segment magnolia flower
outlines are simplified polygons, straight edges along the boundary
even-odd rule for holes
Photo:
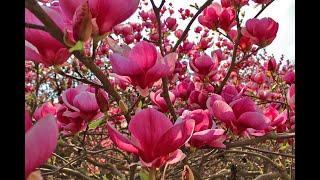
[[[203,54],[202,56],[191,59],[190,64],[191,69],[196,73],[205,76],[211,76],[217,73],[218,67],[219,66],[217,54],[213,54],[213,56],[212,58],[206,54]]]
[[[59,2],[63,13],[67,19],[75,24],[76,19],[84,18],[80,16],[86,13],[76,13],[77,9],[80,9],[82,4],[83,4],[87,1],[88,5],[88,9],[90,10],[90,19],[93,31],[97,31],[100,36],[106,33],[111,31],[114,26],[126,20],[137,10],[140,0],[84,0],[60,0]],[[79,28],[82,26],[78,26],[78,29],[80,30]]]
[[[161,94],[163,91],[164,90],[160,89],[155,92],[156,93],[152,92],[150,94],[150,98],[151,102],[159,107],[162,112],[167,112],[169,109],[165,100],[161,95]],[[173,93],[169,91],[169,98],[172,104],[174,104],[175,99],[175,95]]]
[[[189,120],[180,122],[173,125],[171,121],[163,114],[153,109],[149,108],[143,110],[139,112],[134,116],[132,118],[129,124],[128,128],[131,133],[131,139],[129,139],[116,130],[108,121],[107,125],[108,131],[110,138],[113,142],[117,146],[121,149],[135,154],[139,156],[140,162],[143,165],[150,168],[159,168],[166,163],[171,164],[175,163],[181,160],[185,157],[184,153],[180,150],[178,148],[185,144],[191,137],[193,132],[195,123],[194,120]]]
[[[250,38],[251,42],[261,47],[265,47],[270,44],[272,43],[272,42],[275,38],[278,30],[279,24],[276,22],[271,18],[264,18],[259,20],[259,19],[254,18],[252,19],[248,19],[246,22],[245,27],[241,28],[241,32],[245,37]]]
[[[27,179],[30,173],[47,161],[47,160],[52,154],[55,149],[58,142],[58,127],[55,119],[52,114],[49,114],[40,119],[32,126],[31,118],[28,111],[25,111],[25,178]]]
[[[68,51],[64,46],[47,32],[40,30],[29,28],[25,28],[25,59],[33,61],[36,63],[42,63],[46,66],[58,65],[62,64],[67,61],[71,54]],[[52,8],[44,6],[41,6],[43,9],[53,20],[59,27],[62,31],[64,28],[64,24],[62,16],[58,12]],[[38,18],[37,18],[27,9],[25,9],[25,22],[37,25],[43,25]]]
[[[149,88],[151,88],[155,82],[164,77],[170,76],[173,72],[175,67],[175,63],[178,57],[177,53],[171,53],[162,58],[158,53],[156,49],[152,44],[145,41],[142,41],[137,43],[134,47],[126,52],[127,53],[116,52],[110,55],[110,62],[112,66],[113,72],[121,76],[126,76],[130,77],[131,84],[136,87],[140,94],[145,97],[149,94]]]

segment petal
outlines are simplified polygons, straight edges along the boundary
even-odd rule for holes
[[[230,125],[230,123],[236,121],[236,119],[233,111],[231,107],[226,103],[220,100],[216,100],[213,104],[212,109],[213,115],[218,119],[224,122],[228,125]]]
[[[52,114],[48,114],[48,115],[38,121],[30,130],[26,132],[25,137],[25,177],[27,177],[29,173],[30,173],[36,168],[42,165],[50,157],[52,153],[55,149],[58,141],[58,127],[56,121]]]
[[[176,150],[187,142],[188,142],[191,137],[194,130],[195,122],[195,121],[191,119],[191,120],[182,121],[181,123],[176,124],[166,131],[160,138],[156,143],[155,147],[153,150],[156,156],[159,156],[166,155]]]
[[[266,128],[270,125],[271,120],[262,114],[255,112],[247,112],[243,114],[238,118],[238,122],[243,126],[248,128],[252,128],[258,130],[262,130]]]
[[[81,111],[95,111],[99,109],[99,107],[96,100],[95,95],[96,94],[86,91],[84,91],[74,97],[73,104]]]
[[[133,145],[129,139],[124,136],[119,132],[108,122],[107,121],[107,125],[108,133],[110,138],[113,142],[117,146],[121,149],[125,151],[131,152],[137,154],[139,150]]]
[[[161,59],[157,61],[153,67],[147,71],[145,80],[146,80],[147,83],[159,81],[158,80],[161,78],[169,76],[174,72],[175,64],[178,57],[177,53],[170,53]]]
[[[258,111],[256,106],[253,100],[248,97],[244,97],[242,98],[241,98],[231,102],[230,105],[231,109],[232,108],[236,118],[239,118],[240,115],[246,112],[256,112]]]
[[[141,96],[146,97],[149,95],[149,88],[147,87],[143,89],[139,86],[136,86],[137,91],[139,92]]]
[[[186,156],[180,149],[177,149],[177,150],[170,154],[170,155],[167,159],[167,164],[173,164],[178,162],[184,159]]]
[[[278,126],[283,124],[287,121],[288,117],[287,113],[287,109],[285,110],[275,118],[273,122],[272,121],[271,126]]]
[[[132,60],[134,62],[145,72],[146,72],[157,63],[157,53],[156,49],[153,45],[153,44],[143,41],[139,42],[132,48],[132,49],[129,54],[129,56],[128,58]]]
[[[213,94],[207,99],[206,104],[206,106],[209,111],[211,115],[213,115],[213,111],[212,108],[215,101],[218,100],[225,102],[224,98],[217,94]]]
[[[79,6],[84,2],[87,0],[59,0],[59,3],[62,11],[65,16],[71,21],[73,19],[73,15],[74,15],[77,8]]]
[[[112,68],[113,72],[119,75],[124,76],[131,76],[139,74],[143,74],[143,71],[138,64],[134,61],[118,53],[114,53],[110,55],[110,61]]]
[[[31,117],[28,111],[26,109],[25,112],[25,134],[32,126],[32,122]]]
[[[206,130],[200,131],[193,134],[189,142],[192,146],[197,147],[201,147],[205,145],[211,145],[213,141],[214,141],[220,137],[224,134],[225,130],[221,129],[208,129]]]
[[[74,106],[69,103],[73,103],[75,97],[78,93],[78,91],[76,89],[72,88],[70,89],[69,89],[62,93],[62,97],[61,95],[63,103],[69,108],[75,111],[80,112],[80,110]]]
[[[28,60],[34,61],[36,63],[43,63],[44,59],[43,61],[42,55],[40,55],[37,49],[37,48],[27,41],[25,41],[25,59]]]
[[[153,152],[154,147],[158,141],[161,136],[171,127],[172,127],[172,122],[162,113],[156,110],[149,108],[141,111],[136,114],[131,120],[128,128],[131,133],[131,134],[140,146],[139,148],[145,153],[142,155],[144,160],[148,162],[152,161],[154,159]]]

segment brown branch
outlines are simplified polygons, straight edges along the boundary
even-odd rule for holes
[[[241,147],[251,145],[257,144],[266,140],[271,140],[286,139],[293,138],[295,137],[295,133],[278,134],[276,133],[269,133],[263,136],[252,139],[240,141],[238,141],[231,143],[225,143],[227,149],[228,148],[237,147]]]
[[[169,95],[168,82],[168,78],[166,77],[164,78],[162,78],[163,91],[161,95],[165,100],[167,105],[168,105],[169,110],[171,115],[172,115],[175,121],[177,119],[177,115],[176,114],[173,106],[170,99]]]
[[[242,147],[246,149],[262,152],[265,153],[273,154],[274,155],[288,157],[295,158],[295,155],[287,154],[273,152],[265,150],[255,148],[247,146]]]
[[[41,30],[47,32],[47,30],[45,26],[34,24],[29,23],[25,22],[25,28],[28,28]]]
[[[253,180],[268,180],[273,179],[279,177],[281,177],[281,173],[271,173],[267,174],[264,174],[260,175]]]
[[[230,76],[232,72],[236,65],[235,60],[236,62],[236,56],[238,47],[240,40],[241,34],[241,30],[239,18],[239,10],[237,10],[236,13],[237,29],[237,39],[236,39],[233,51],[231,64],[227,73],[225,77],[220,85],[215,92],[216,94],[220,94],[223,88]]]
[[[130,177],[129,178],[130,180],[134,180],[136,178],[134,177],[137,166],[138,165],[132,165],[131,167],[130,165],[129,175]],[[138,156],[134,154],[134,156],[133,154],[134,158],[133,162],[137,162],[139,159],[139,157]]]
[[[75,176],[78,178],[85,180],[94,180],[94,178],[91,178],[79,172],[68,168],[64,168],[64,169],[59,170],[63,173]],[[61,168],[59,167],[57,167],[49,164],[45,164],[41,167],[43,167],[56,170]],[[49,173],[44,173],[41,175],[45,175]]]
[[[254,17],[255,18],[257,18],[269,5],[275,0],[272,0],[264,6],[262,8]]]
[[[126,179],[124,174],[121,173],[117,168],[117,167],[108,162],[102,163],[97,162],[88,158],[86,158],[87,161],[95,166],[97,166],[103,168],[107,168],[109,169],[123,180],[125,180]]]

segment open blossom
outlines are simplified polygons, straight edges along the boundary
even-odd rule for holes
[[[209,99],[207,103],[209,105],[208,109],[211,114],[223,122],[235,132],[235,133],[240,134],[246,130],[246,129],[251,128],[257,130],[264,130],[270,126],[271,120],[264,115],[262,111],[259,107],[255,105],[254,101],[248,97],[244,97],[231,102],[228,104],[222,100],[218,100],[222,98]],[[219,96],[218,94],[214,96]],[[209,102],[212,101],[214,102]]]
[[[250,51],[252,47],[252,41],[251,43],[250,38],[243,36],[241,36],[239,41],[239,45],[238,46],[241,51],[246,52]],[[236,41],[238,33],[237,32],[237,31],[232,29],[231,31],[230,29],[229,35],[234,42]]]
[[[57,110],[60,106],[60,104],[53,104],[49,102],[47,102],[43,104],[39,107],[37,107],[33,115],[33,117],[37,122],[41,117],[42,119],[45,115],[49,114],[56,115],[56,112]]]
[[[188,102],[191,107],[191,109],[206,109],[206,102],[208,98],[208,95],[205,91],[195,90],[193,91],[192,91],[189,97]]]
[[[67,60],[71,55],[65,47],[58,41],[47,32],[40,30],[29,28],[25,28],[25,59],[33,61],[37,63],[42,63],[46,66],[58,65],[62,64],[67,61]],[[64,24],[62,16],[54,9],[49,7],[41,6],[44,11],[49,15],[62,31],[64,28]],[[41,21],[37,18],[27,9],[25,9],[25,22],[37,25],[43,25]]]
[[[135,154],[139,156],[140,162],[143,165],[150,168],[159,168],[166,163],[171,164],[175,163],[181,160],[185,157],[184,153],[178,148],[185,144],[191,137],[193,132],[195,123],[194,120],[188,120],[177,123],[173,125],[171,121],[163,114],[151,108],[142,110],[133,116],[129,124],[128,128],[131,133],[131,139],[129,139],[116,130],[108,121],[107,125],[108,131],[110,138],[113,142],[117,146],[121,149]]]
[[[272,43],[272,42],[276,37],[277,32],[278,30],[279,24],[276,22],[271,18],[263,18],[261,19],[253,18],[247,20],[245,25],[246,26],[241,29],[241,32],[245,37],[250,38],[251,42],[261,47],[265,47],[270,44]]]
[[[186,110],[182,113],[181,120],[187,120],[192,119],[195,121],[195,125],[194,132],[191,138],[188,143],[192,146],[194,147],[198,147],[199,148],[205,145],[218,148],[224,148],[225,146],[222,142],[226,140],[226,136],[222,134],[224,134],[225,130],[221,129],[216,129],[216,125],[214,121],[212,120],[211,115],[210,115],[208,110],[197,109],[192,111]]]
[[[287,100],[288,104],[294,112],[295,110],[295,84],[291,84],[291,85],[288,91],[287,96]]]
[[[191,69],[196,73],[200,75],[207,76],[211,76],[217,73],[218,69],[219,62],[218,59],[217,54],[213,54],[213,56],[212,58],[206,54],[204,54],[199,57],[198,57],[191,59],[190,64]]]
[[[162,112],[167,112],[169,109],[165,100],[161,95],[161,94],[163,91],[164,90],[160,89],[155,92],[156,93],[152,92],[150,94],[150,98],[151,102],[159,107]],[[169,98],[172,104],[174,104],[175,99],[175,95],[171,92],[169,90],[168,94],[169,92]]]
[[[206,8],[204,9],[203,14],[198,17],[198,20],[200,24],[210,29],[216,30],[214,29],[220,28],[227,32],[229,32],[232,27],[236,25],[235,16],[235,10],[234,10],[230,8],[222,8],[221,5],[216,2],[214,2]]]
[[[283,125],[287,120],[288,118],[287,114],[287,110],[281,111],[283,112],[279,114],[278,110],[272,107],[269,107],[264,110],[264,115],[270,119],[271,121],[270,127],[271,125],[271,127],[275,127]]]
[[[60,0],[59,2],[63,13],[67,19],[71,22],[75,19],[76,20],[77,18],[80,14],[75,13],[78,8],[87,1],[90,11],[92,28],[98,31],[99,35],[102,35],[106,33],[111,31],[114,26],[126,20],[137,10],[140,0],[82,0]]]
[[[52,154],[56,147],[58,142],[58,135],[59,135],[57,123],[55,119],[52,114],[48,114],[40,119],[32,126],[31,118],[28,111],[25,111],[25,178],[27,178],[32,171],[44,164],[47,160]]]
[[[195,86],[193,82],[189,80],[190,81],[185,80],[183,81],[182,81],[176,86],[176,90],[175,93],[176,97],[180,97],[181,99],[186,100],[190,97],[189,96],[194,89],[195,91]]]
[[[289,72],[288,72],[282,77],[282,81],[283,81],[287,82],[285,83],[290,85],[294,83],[295,83],[295,72],[291,71]]]
[[[170,76],[174,71],[176,61],[178,57],[177,53],[171,53],[162,58],[155,48],[152,44],[145,41],[139,42],[130,50],[126,54],[119,52],[112,53],[110,56],[110,62],[112,66],[113,72],[121,76],[126,76],[130,77],[131,83],[134,87],[135,86],[142,96],[146,97],[149,92],[149,88],[151,88],[155,82],[164,77]]]

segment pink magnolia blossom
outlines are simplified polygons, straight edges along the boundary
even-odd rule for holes
[[[175,163],[183,159],[185,156],[182,151],[177,149],[186,143],[190,139],[193,132],[195,123],[194,120],[189,120],[180,122],[173,125],[171,121],[163,114],[151,108],[142,110],[133,116],[129,124],[128,128],[131,133],[131,140],[126,137],[119,132],[108,122],[107,125],[108,131],[110,138],[113,142],[117,146],[121,149],[135,154],[139,156],[140,162],[143,165],[150,168],[158,168],[162,166],[166,163],[171,164]]]
[[[136,44],[127,54],[116,52],[110,55],[110,62],[113,68],[113,72],[117,74],[122,76],[126,76],[130,77],[132,85],[135,86],[142,96],[146,97],[149,92],[149,88],[151,88],[155,82],[164,77],[170,76],[174,71],[176,61],[178,57],[177,53],[171,53],[162,58],[157,52],[156,48],[152,44],[145,41],[141,41]]]
[[[33,118],[37,121],[41,118],[42,118],[46,115],[50,113],[50,114],[55,115],[56,115],[56,114],[57,109],[62,105],[58,104],[53,104],[49,102],[47,102],[43,104],[39,107],[37,107],[33,115]]]
[[[31,118],[28,112],[26,110],[25,119],[26,128],[25,135],[25,178],[27,179],[28,175],[34,170],[39,167],[46,162],[51,155],[55,149],[58,142],[58,127],[55,119],[52,114],[49,114],[40,119],[32,126]]]
[[[222,134],[224,134],[225,130],[221,129],[216,129],[216,125],[214,121],[212,120],[211,115],[210,115],[208,110],[197,109],[192,111],[186,110],[182,113],[182,115],[178,121],[181,120],[187,120],[192,119],[195,121],[195,125],[194,132],[191,138],[188,143],[189,144],[194,147],[200,148],[201,147],[207,145],[212,147],[221,148],[225,148],[225,146],[222,142],[226,140],[226,136]]]
[[[198,20],[200,24],[210,29],[216,30],[214,29],[219,28],[220,28],[227,32],[229,32],[232,27],[236,25],[235,16],[235,10],[234,10],[230,8],[222,8],[221,5],[216,2],[214,2],[206,8],[204,9],[203,14],[198,17]]]
[[[288,104],[294,112],[295,110],[295,84],[291,84],[291,85],[288,91],[287,96],[287,100]]]
[[[191,109],[206,109],[206,102],[208,98],[208,95],[205,91],[195,90],[193,91],[192,91],[189,97],[188,102],[191,107]]]
[[[285,83],[290,85],[294,83],[295,83],[295,72],[291,71],[289,72],[288,72],[282,77],[282,81],[283,81],[287,82]]]
[[[239,41],[239,45],[238,46],[241,51],[246,52],[250,51],[252,48],[252,42],[249,40],[251,39],[244,36],[241,36]],[[237,40],[238,33],[237,32],[237,31],[232,29],[231,31],[230,29],[229,35],[234,42]]]
[[[254,18],[252,19],[248,19],[246,22],[245,27],[242,28],[241,32],[245,37],[250,38],[250,39],[254,45],[255,44],[261,47],[265,47],[270,44],[272,43],[272,42],[276,37],[277,32],[278,30],[279,24],[276,22],[271,18],[263,18],[259,20],[259,19]]]
[[[270,58],[267,63],[266,66],[267,66],[267,70],[272,72],[276,70],[277,70],[278,67],[277,64],[276,60],[274,58]]]
[[[193,82],[191,81],[187,81],[185,80],[181,82],[176,86],[176,97],[180,97],[181,99],[186,100],[190,97],[189,96],[194,89],[195,91],[195,86]]]
[[[163,91],[164,90],[160,89],[155,92],[156,93],[152,92],[150,94],[150,98],[151,102],[159,107],[162,112],[167,112],[169,109],[165,100],[161,95],[161,94]],[[172,104],[174,104],[175,99],[175,95],[171,92],[169,90],[169,97]]]
[[[57,111],[56,115],[57,117],[59,129],[63,134],[76,133],[85,128],[85,125],[83,119],[80,117],[69,117],[68,115],[69,111],[68,107],[64,106],[61,106]]]
[[[25,60],[31,60],[37,63],[42,63],[46,66],[58,65],[62,64],[67,61],[71,54],[68,51],[63,45],[48,33],[44,31],[30,28],[25,28]],[[43,9],[53,20],[59,27],[62,30],[64,30],[64,24],[62,16],[56,11],[52,8],[43,6],[41,6]],[[35,17],[28,9],[25,9],[25,22],[38,25],[43,25],[40,20]]]
[[[271,122],[270,126],[275,127],[283,125],[287,120],[288,118],[287,114],[287,110],[284,110],[280,115],[277,109],[276,111],[276,109],[272,107],[269,107],[264,110],[264,115],[270,119],[271,121]]]
[[[199,57],[193,58],[190,62],[190,66],[193,71],[198,74],[206,76],[211,76],[217,73],[218,67],[218,59],[216,54],[214,54],[214,56],[212,58],[206,54],[204,54]]]
[[[264,73],[265,72],[261,72],[254,74],[252,77],[253,81],[259,84],[261,84],[265,82],[266,81],[266,77]]]
[[[63,92],[61,96],[64,104],[63,105],[68,108],[67,109],[62,115],[66,117],[73,118],[78,118],[78,117],[87,122],[89,122],[98,118],[102,116],[103,115],[100,111],[95,95],[95,88],[91,88],[87,85],[81,84],[75,88],[71,88]]]
[[[236,87],[232,85],[226,85],[221,92],[221,94],[220,94],[226,102],[227,103],[229,103],[233,101],[233,99],[234,101],[236,97],[237,99],[239,95],[238,95],[239,93]]]
[[[63,13],[67,19],[71,22],[75,17],[77,8],[86,1],[88,1],[89,8],[91,13],[92,17],[91,21],[93,28],[98,30],[99,35],[102,35],[106,33],[111,31],[114,26],[122,22],[127,19],[137,10],[140,0],[116,0],[118,1],[110,0],[60,0],[59,2]]]
[[[209,102],[208,105],[210,105],[209,112],[217,118],[223,122],[235,132],[239,134],[243,132],[248,128],[252,128],[256,130],[264,130],[270,126],[271,120],[262,114],[262,110],[256,106],[254,102],[248,97],[244,97],[231,102],[232,103],[228,104],[224,101],[220,100],[216,100],[212,103]]]

